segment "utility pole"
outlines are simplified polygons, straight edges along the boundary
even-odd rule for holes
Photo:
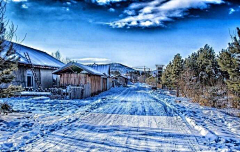
[[[148,71],[148,73],[151,69],[145,66],[139,66],[137,67],[133,67],[134,69],[142,71],[139,73],[141,73],[141,77],[142,77],[145,84],[146,80],[146,71]],[[143,72],[143,76],[142,74]]]

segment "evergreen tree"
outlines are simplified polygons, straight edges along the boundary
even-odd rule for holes
[[[217,70],[217,66],[218,67],[216,58],[214,50],[208,45],[206,45],[198,51],[197,64],[198,70],[197,70],[199,74],[199,80],[203,87],[208,85],[213,86],[216,79],[215,80],[217,72],[218,74]]]
[[[232,38],[232,41],[229,45],[227,49],[222,51],[219,56],[218,60],[221,70],[227,72],[228,75],[227,80],[227,85],[230,90],[237,96],[239,97],[240,95],[240,30],[238,27],[237,29],[238,35]]]
[[[171,89],[172,87],[171,75],[172,73],[171,74],[172,63],[170,62],[166,67],[164,71],[163,72],[161,80],[162,78],[162,82],[163,86],[168,88]]]
[[[184,60],[184,67],[183,65],[184,70],[188,70],[192,72],[193,75],[191,76],[196,77],[198,74],[198,67],[197,63],[198,55],[195,51],[194,53],[192,53],[189,57]]]
[[[177,89],[177,96],[179,96],[179,85],[181,74],[183,70],[183,62],[182,58],[180,54],[179,54],[175,55],[175,56],[172,62],[171,75],[172,73],[171,77],[171,80],[174,87],[175,88]]]
[[[13,73],[16,69],[17,71],[17,61],[20,59],[16,56],[15,51],[15,50],[13,46],[13,43],[10,42],[12,38],[14,35],[15,29],[13,25],[12,24],[9,30],[10,31],[7,31],[4,23],[5,23],[4,19],[5,19],[4,15],[6,7],[6,3],[4,1],[0,1],[0,17],[1,15],[0,22],[1,22],[0,25],[0,97],[7,97],[14,94],[16,91],[20,91],[22,89],[21,88],[17,86],[9,85],[12,81],[14,79],[14,75]]]
[[[189,57],[184,60],[183,65],[183,71],[181,75],[180,87],[182,95],[186,96],[187,97],[193,97],[191,96],[195,95],[195,91],[197,88],[196,79],[197,81],[197,68],[198,70],[196,59],[197,61],[197,53],[193,52]]]

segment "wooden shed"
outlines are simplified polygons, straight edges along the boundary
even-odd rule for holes
[[[74,86],[84,87],[83,96],[79,98],[83,98],[88,97],[94,95],[95,95],[103,91],[105,91],[105,89],[103,89],[103,82],[104,84],[103,78],[104,74],[90,67],[83,65],[79,63],[71,62],[57,70],[52,73],[55,74],[60,75],[60,85],[61,87]]]

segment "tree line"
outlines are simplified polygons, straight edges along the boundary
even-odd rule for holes
[[[52,52],[50,55],[53,57],[66,64],[70,62],[74,62],[74,61],[67,57],[66,58],[62,57],[61,53],[59,52],[61,51],[55,51],[57,52]]]
[[[222,50],[217,56],[213,48],[208,45],[206,45],[202,48],[188,56],[187,58],[183,59],[180,54],[176,54],[173,59],[166,67],[163,73],[162,78],[162,83],[164,88],[177,90],[177,96],[181,95],[193,99],[193,101],[198,102],[203,105],[222,108],[225,107],[229,107],[240,108],[240,30],[238,27],[236,36],[232,37],[232,42],[229,43],[227,48]]]

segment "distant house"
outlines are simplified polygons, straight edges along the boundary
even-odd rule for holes
[[[115,86],[127,86],[128,82],[128,77],[121,75],[117,76],[113,76],[112,78],[114,87]]]
[[[78,63],[73,62],[69,63],[57,70],[52,73],[55,74],[60,75],[60,85],[61,87],[74,86],[84,87],[84,91],[81,93],[84,95],[80,96],[82,98],[97,94],[106,90],[106,89],[104,86],[104,80],[106,76],[105,74],[90,67],[79,63]]]
[[[43,89],[52,87],[57,84],[57,77],[52,74],[52,72],[61,67],[65,64],[61,62],[45,52],[26,46],[20,44],[14,43],[13,46],[16,51],[16,53],[20,58],[20,60],[18,64],[18,70],[14,72],[15,76],[15,78],[12,83],[12,84],[21,86],[24,88],[38,88],[37,83],[34,78],[34,74],[31,69],[32,65],[34,68],[34,70],[39,83]],[[29,63],[29,61],[25,55],[27,53],[31,61],[31,63]],[[8,45],[7,43],[11,43],[6,41],[6,47]]]
[[[112,78],[110,76],[110,65],[106,64],[94,64],[90,65],[86,65],[102,73],[103,75],[104,73],[103,80],[103,89],[104,91],[109,90],[112,86]]]

